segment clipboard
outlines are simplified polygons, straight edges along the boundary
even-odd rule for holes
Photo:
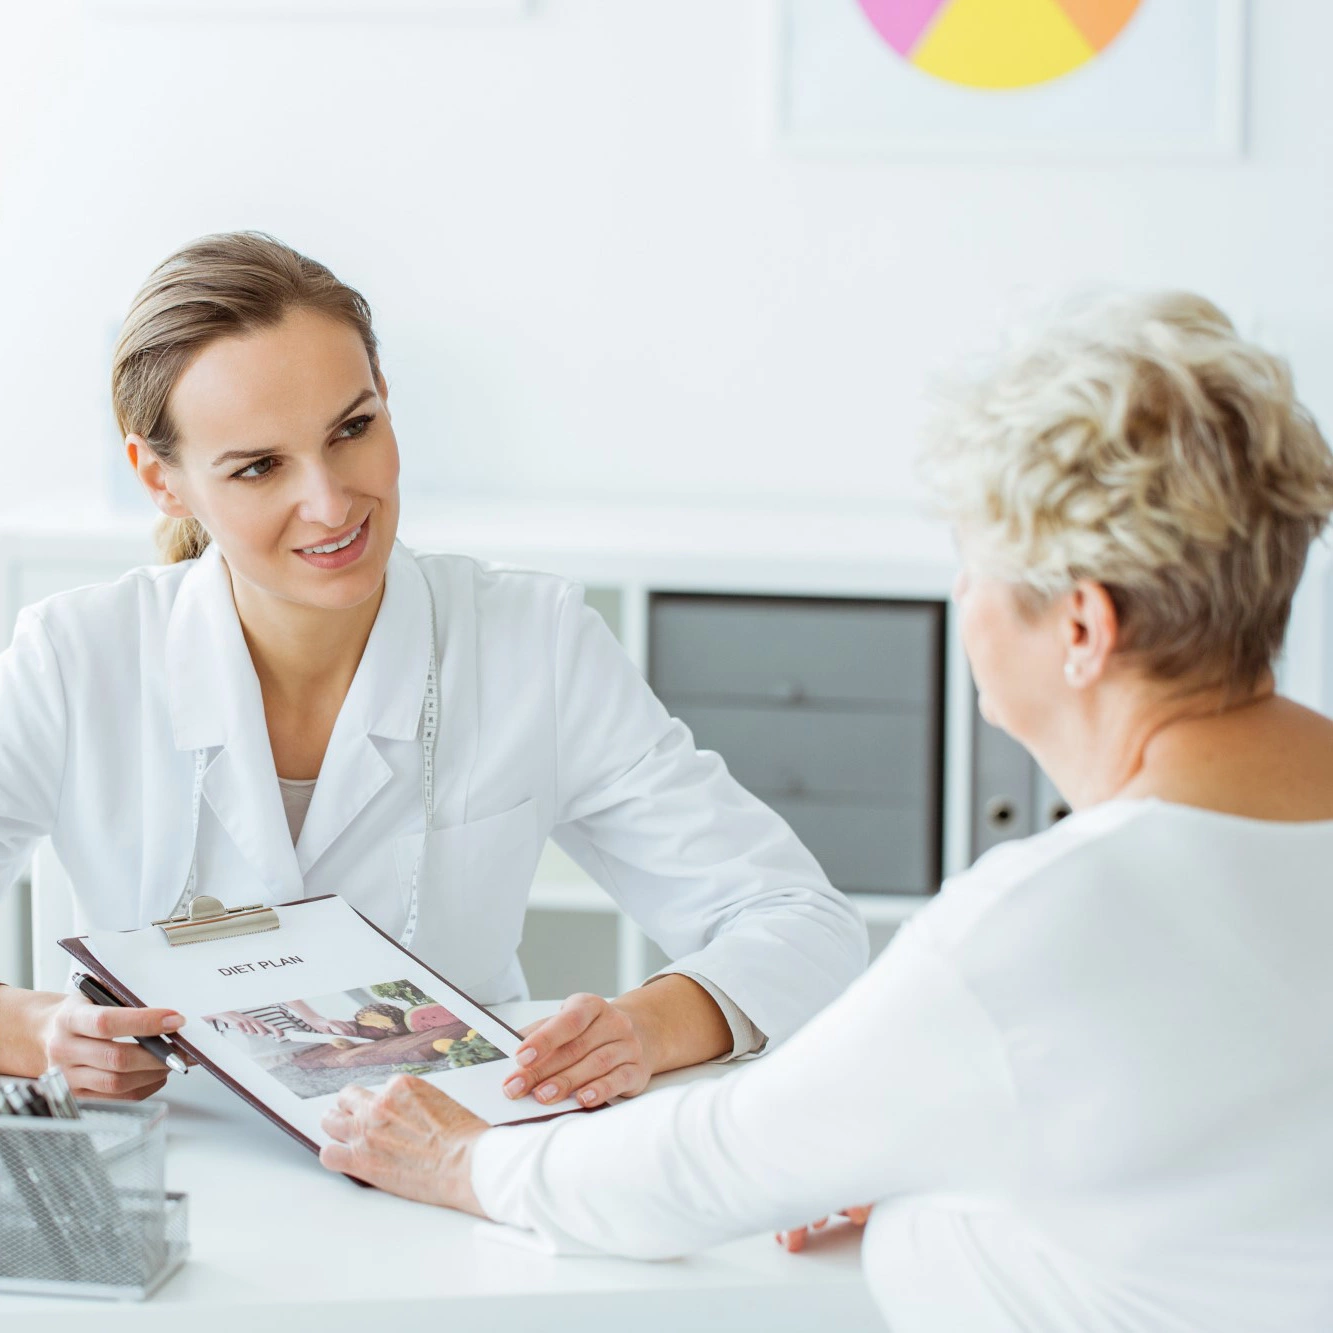
[[[519,1041],[523,1038],[517,1030],[421,960],[334,893],[280,904],[227,908],[213,898],[195,899],[188,913],[154,922],[148,929],[160,929],[171,946],[185,950],[200,942],[226,940],[281,930],[280,912],[336,900],[407,962],[468,1002],[500,1029]],[[287,1135],[318,1156],[321,1146],[291,1120],[180,1032],[171,1034],[171,1042]],[[94,976],[125,1007],[148,1007],[145,1002],[88,947],[87,936],[59,939],[57,943],[79,962],[82,969]],[[590,1109],[571,1102],[567,1109],[543,1109],[544,1114],[519,1116],[507,1123],[535,1123]],[[448,1085],[435,1084],[448,1093]]]

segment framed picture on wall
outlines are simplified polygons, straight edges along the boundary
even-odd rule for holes
[[[780,145],[796,153],[817,156],[878,157],[926,160],[1004,157],[1066,160],[1120,158],[1223,158],[1241,153],[1244,135],[1245,0],[775,0],[775,132]]]

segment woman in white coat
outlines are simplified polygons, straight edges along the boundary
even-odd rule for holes
[[[1308,549],[1333,510],[1333,458],[1276,360],[1242,341],[1219,311],[1198,298],[1166,296],[1100,308],[1042,338],[960,399],[933,452],[935,482],[958,524],[964,567],[955,589],[961,633],[986,715],[1024,742],[1069,799],[1076,813],[1043,835],[996,849],[954,879],[902,929],[864,977],[772,1056],[728,1078],[658,1091],[619,1108],[536,1126],[489,1128],[422,1079],[398,1078],[376,1093],[349,1087],[326,1118],[325,1164],[400,1193],[533,1229],[554,1250],[664,1257],[766,1228],[792,1228],[845,1205],[875,1203],[862,1250],[867,1279],[893,1333],[1258,1333],[1327,1333],[1333,1312],[1333,722],[1277,695],[1272,670]]]
[[[400,462],[367,303],[324,268],[265,235],[242,233],[202,238],[159,265],[136,298],[114,351],[113,400],[132,466],[168,523],[166,565],[133,571],[114,584],[62,594],[24,612],[0,664],[0,882],[13,881],[38,838],[50,834],[88,924],[128,930],[168,915],[198,890],[231,901],[277,902],[336,892],[434,968],[487,1004],[526,995],[516,952],[532,877],[545,839],[552,835],[675,961],[665,974],[611,1002],[581,994],[527,1036],[509,1092],[550,1101],[575,1094],[588,1106],[641,1089],[655,1071],[755,1051],[784,1038],[843,989],[866,965],[865,928],[782,821],[745,791],[669,717],[575,585],[553,576],[496,569],[459,556],[418,556],[397,543]],[[99,1011],[81,999],[0,987],[0,1071],[33,1074],[56,1062],[77,1091],[139,1098],[162,1084],[162,1066],[113,1036],[169,1031],[182,1020],[169,1010]]]

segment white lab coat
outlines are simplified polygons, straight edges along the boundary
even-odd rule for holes
[[[135,570],[116,582],[59,595],[22,612],[11,647],[0,658],[0,886],[12,882],[38,838],[48,833],[71,878],[83,920],[108,929],[139,928],[171,911],[189,873],[196,752],[206,756],[197,846],[198,890],[231,902],[277,902],[337,892],[396,939],[405,925],[412,867],[425,838],[414,953],[485,1003],[527,995],[516,953],[535,867],[548,834],[588,871],[673,959],[726,994],[772,1042],[782,1039],[841,992],[867,964],[865,927],[782,820],[736,784],[717,755],[696,751],[688,729],[668,715],[574,583],[549,575],[503,570],[459,556],[417,556],[399,544],[390,558],[381,608],[331,738],[296,847],[286,823],[257,680],[217,548],[194,562]],[[441,695],[432,829],[425,830],[420,733],[433,599]]]

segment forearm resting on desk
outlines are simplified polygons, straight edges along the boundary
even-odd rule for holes
[[[731,1029],[720,1007],[704,987],[689,977],[669,973],[627,992],[612,1003],[628,1015],[645,1034],[652,1061],[651,1074],[661,1073],[713,1060],[729,1052],[734,1044]]]
[[[732,1050],[732,1030],[716,1000],[692,978],[669,973],[612,1001],[584,993],[570,997],[556,1015],[533,1027],[519,1049],[538,1052],[509,1082],[529,1087],[540,1083],[536,1095],[543,1101],[559,1100],[574,1091],[585,1105],[596,1105],[610,1096],[640,1092],[652,1074],[699,1064]],[[334,1141],[320,1152],[321,1163],[405,1197],[486,1216],[472,1188],[472,1156],[488,1124],[421,1079],[396,1077],[375,1094],[358,1086],[345,1087],[321,1124]]]

